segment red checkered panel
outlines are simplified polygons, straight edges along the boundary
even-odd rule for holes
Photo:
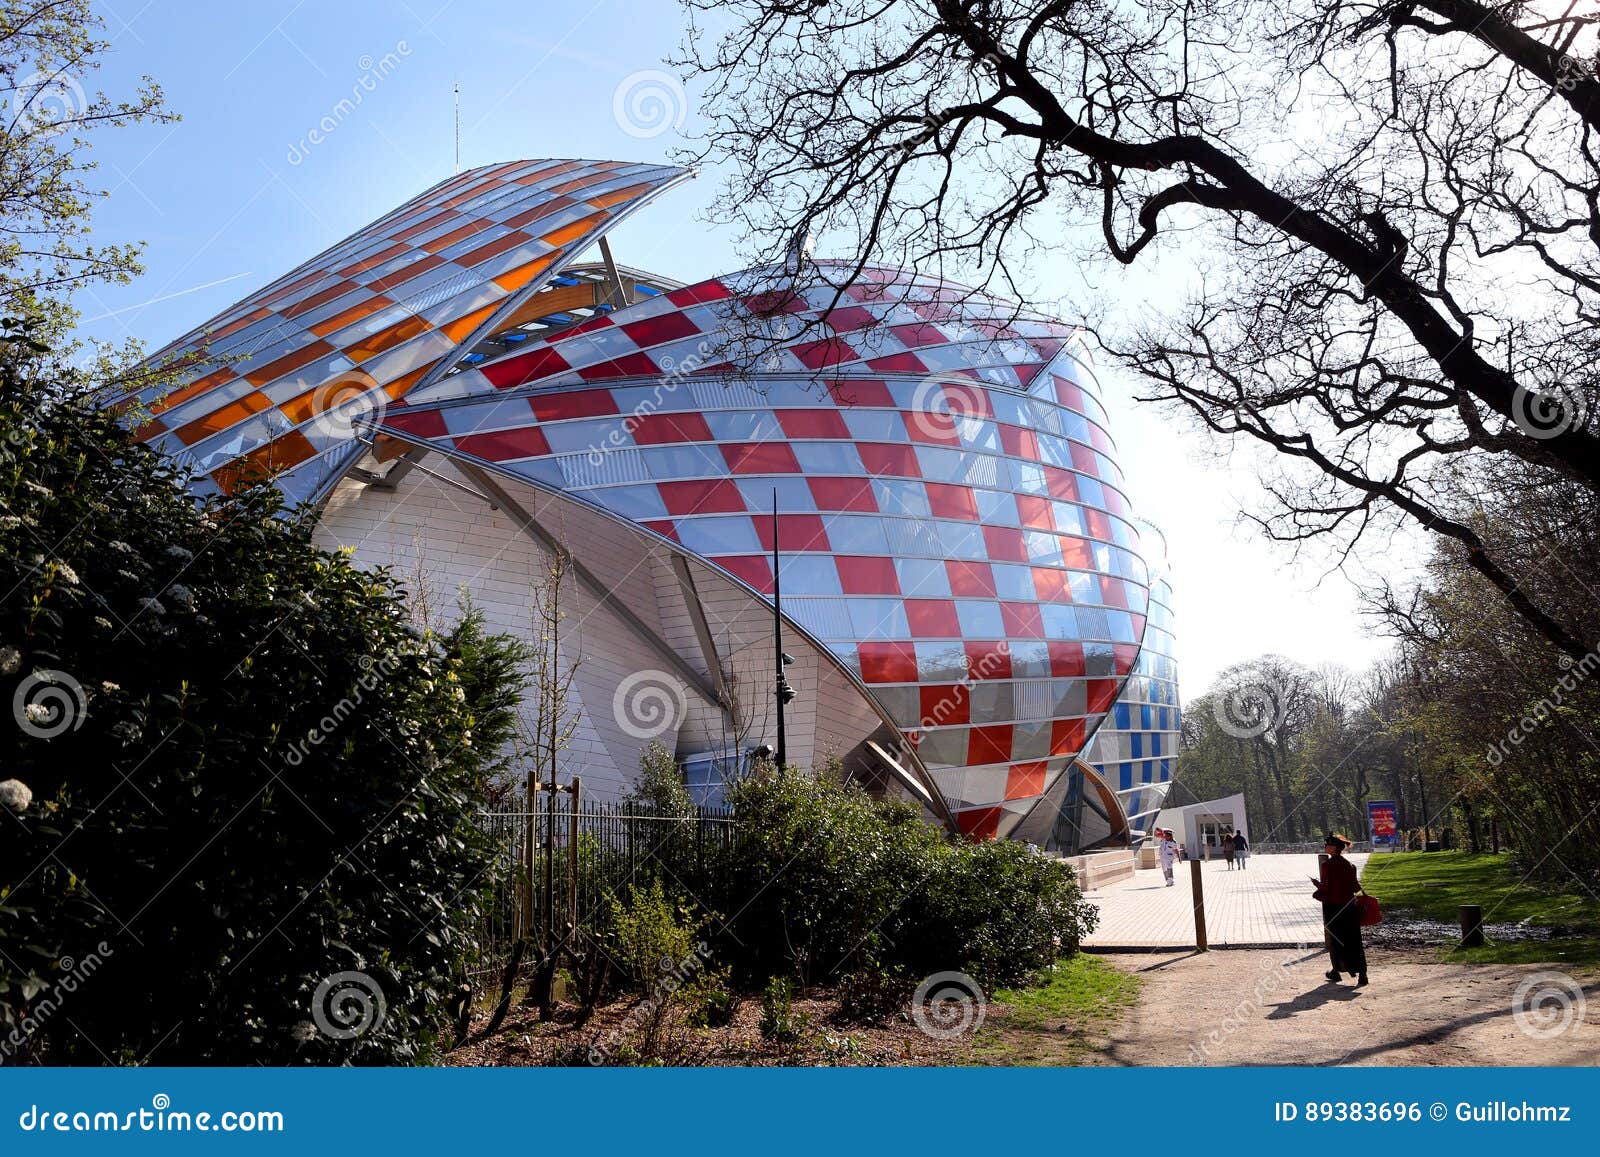
[[[514,161],[473,169],[446,180],[176,341],[151,359],[151,365],[182,364],[172,381],[120,400],[142,419],[141,436],[190,462],[218,488],[230,490],[243,478],[275,477],[292,499],[315,495],[359,449],[352,437],[362,411],[380,409],[468,348],[627,212],[688,174],[679,168],[603,161]]]
[[[1058,323],[1019,318],[1015,309],[957,288],[877,270],[827,322],[833,336],[759,349],[731,367],[729,349],[746,348],[752,320],[772,318],[771,303],[732,288],[753,277],[723,278],[669,293],[441,382],[386,412],[384,429],[604,508],[678,544],[767,596],[772,590],[773,503],[782,552],[785,613],[854,671],[898,726],[971,835],[1003,836],[1082,751],[1137,663],[1148,598],[1146,570],[1092,381]],[[788,300],[788,317],[819,312],[821,300]],[[898,350],[871,345],[885,331]]]
[[[415,401],[538,384],[552,387],[657,375],[685,376],[726,374],[735,360],[747,372],[753,357],[763,375],[792,373],[847,378],[893,374],[961,378],[1025,390],[1072,336],[1073,328],[976,291],[887,269],[872,268],[842,293],[826,285],[811,290],[775,292],[760,287],[772,281],[768,270],[691,285],[617,314],[597,317],[506,358],[438,383]]]

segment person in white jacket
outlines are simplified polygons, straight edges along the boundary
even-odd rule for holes
[[[1178,847],[1170,830],[1157,830],[1157,849],[1159,861],[1167,887],[1174,886],[1173,868],[1179,854]]]

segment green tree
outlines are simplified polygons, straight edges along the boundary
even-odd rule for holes
[[[97,285],[126,283],[142,271],[139,244],[96,245],[89,240],[92,206],[106,191],[95,184],[95,163],[86,154],[95,131],[143,122],[171,122],[178,118],[166,108],[160,86],[147,75],[133,94],[114,98],[86,86],[110,46],[103,34],[103,21],[89,0],[0,0],[0,170],[0,314],[36,320],[36,336],[52,348],[71,353],[65,337],[76,317],[70,303],[77,290]]]
[[[63,1063],[397,1063],[425,1056],[442,1024],[442,1006],[471,958],[495,858],[474,820],[498,755],[482,742],[506,726],[506,665],[475,661],[487,644],[471,616],[449,646],[412,626],[396,581],[311,545],[309,525],[288,516],[271,488],[196,503],[171,461],[133,442],[111,414],[60,402],[56,383],[29,376],[39,363],[9,342],[0,360],[0,700],[16,710],[0,733],[0,780],[11,781],[0,849],[0,1022],[25,1042],[8,1053]],[[75,975],[93,957],[93,976]]]
[[[679,767],[671,752],[659,742],[651,741],[641,754],[639,776],[626,799],[640,814],[674,818],[682,818],[694,814],[694,804]]]

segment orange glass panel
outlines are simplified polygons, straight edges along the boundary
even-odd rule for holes
[[[409,250],[406,245],[396,243],[389,246],[370,257],[358,263],[342,268],[337,271],[340,276],[345,277],[373,268]]]
[[[408,265],[394,273],[370,282],[370,289],[380,292],[386,291],[402,284],[443,263],[443,259],[435,255],[430,255]]]
[[[431,363],[416,369],[383,387],[384,392],[392,399],[399,399],[424,377],[432,367]]]
[[[539,184],[554,176],[571,171],[578,166],[578,162],[569,161],[553,167],[541,170],[516,178],[516,183],[527,184]]]
[[[190,384],[161,397],[149,406],[151,414],[159,414],[184,402],[227,380],[232,380],[235,376],[229,368],[221,368],[194,381]]]
[[[554,247],[560,247],[578,239],[590,231],[598,224],[606,219],[610,215],[603,213],[596,213],[543,236],[541,240]]]
[[[431,327],[422,317],[413,315],[391,327],[345,348],[345,354],[355,361],[361,362],[423,332]]]
[[[272,311],[263,306],[245,315],[214,332],[205,335],[203,340],[208,342],[222,339],[258,320],[269,315]]]
[[[603,181],[611,176],[611,171],[616,166],[595,166],[590,172],[572,180],[552,187],[550,191],[557,194],[565,194],[578,191]]]
[[[261,299],[261,304],[268,306],[310,285],[326,275],[324,270],[318,269],[305,274]]]
[[[313,310],[357,288],[356,283],[341,279],[333,285],[298,302],[282,311],[285,318],[293,318]]]
[[[423,249],[431,253],[439,252],[485,228],[489,223],[476,219],[470,219],[468,223],[421,245]]]
[[[549,254],[535,260],[527,265],[516,268],[494,278],[494,282],[509,291],[513,291],[527,284],[544,271],[550,265],[552,258]]]
[[[266,480],[314,456],[317,450],[305,437],[296,431],[292,431],[213,472],[212,477],[224,493],[231,494],[241,486]]]
[[[489,318],[502,302],[498,301],[467,314],[460,318],[439,327],[440,331],[453,342],[459,343],[472,333],[476,328]]]
[[[381,295],[374,295],[371,299],[363,301],[334,317],[325,320],[311,327],[309,331],[320,337],[325,337],[343,328],[392,304],[391,300]]]
[[[598,209],[603,209],[630,199],[646,191],[650,186],[644,183],[587,198],[591,205]]]
[[[334,347],[327,343],[319,340],[249,372],[244,377],[253,384],[259,386],[275,380],[327,354],[334,352]]]
[[[400,232],[393,234],[393,239],[397,241],[406,241],[413,237],[430,230],[459,215],[450,210],[444,210],[433,214]]]
[[[220,409],[178,428],[175,432],[185,445],[193,445],[212,435],[228,428],[252,415],[268,408],[272,403],[261,393],[251,393]]]
[[[411,444],[387,435],[378,435],[374,440],[372,452],[377,462],[384,463],[399,457],[413,448]]]

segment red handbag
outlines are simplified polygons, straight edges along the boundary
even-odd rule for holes
[[[1382,911],[1379,902],[1376,898],[1366,894],[1357,897],[1357,902],[1360,915],[1360,924],[1365,927],[1375,926],[1382,922]]]

